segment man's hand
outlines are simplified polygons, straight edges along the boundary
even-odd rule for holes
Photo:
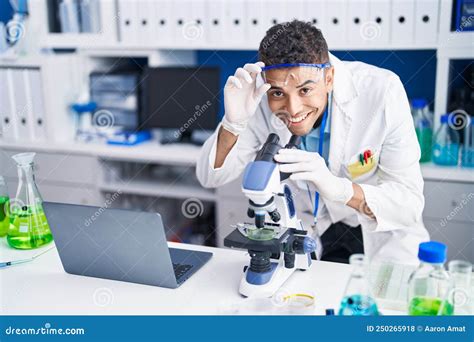
[[[296,180],[311,181],[316,187],[321,197],[331,201],[347,204],[352,198],[354,194],[353,185],[351,181],[345,178],[337,177],[332,174],[326,165],[325,161],[319,154],[296,149],[280,149],[274,158],[277,162],[282,163],[279,167],[281,172],[292,173],[289,179]]]
[[[246,129],[248,121],[255,113],[258,105],[264,94],[269,90],[270,85],[266,83],[256,89],[256,79],[258,74],[261,73],[264,62],[258,62],[254,64],[247,64],[242,68],[238,68],[233,76],[229,77],[224,88],[224,101],[225,113],[222,124],[225,129],[237,136]]]

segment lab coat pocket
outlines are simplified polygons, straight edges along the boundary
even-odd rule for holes
[[[346,168],[347,174],[352,180],[362,181],[366,180],[372,176],[375,172],[377,167],[378,161],[379,156],[377,150],[368,148],[361,151],[350,158],[349,163],[346,164]]]

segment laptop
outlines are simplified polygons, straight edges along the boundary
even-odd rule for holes
[[[68,273],[78,275],[116,280],[168,288],[177,288],[187,280],[210,260],[213,253],[168,247],[164,228],[161,216],[157,213],[89,206],[44,202],[43,207],[55,241],[64,270]]]

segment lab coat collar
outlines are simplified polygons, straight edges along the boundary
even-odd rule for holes
[[[356,88],[353,81],[352,74],[349,69],[345,66],[343,62],[335,56],[329,52],[329,60],[332,66],[334,66],[334,76],[333,95],[336,102],[341,105],[352,100],[358,96]]]

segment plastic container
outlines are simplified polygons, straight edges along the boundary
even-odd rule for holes
[[[462,147],[462,151],[461,156],[462,154],[461,165],[464,167],[474,167],[474,120],[470,117],[469,120],[464,128],[464,142]]]
[[[458,165],[459,153],[459,149],[460,139],[457,131],[451,127],[455,127],[454,117],[448,114],[441,116],[440,121],[441,124],[434,137],[433,152],[432,151],[433,162],[439,165],[445,165],[454,166]]]
[[[408,302],[408,314],[417,316],[422,315],[426,316],[441,315],[453,315],[453,307],[447,300],[450,283],[450,278],[444,267],[446,259],[447,246],[439,242],[431,241],[430,242],[420,243],[419,248],[418,257],[421,263],[419,267],[411,274],[409,279]]]
[[[415,129],[418,141],[420,146],[421,152],[420,163],[430,162],[431,159],[432,147],[432,137],[433,133],[432,128],[432,122],[427,101],[424,99],[413,99],[411,105],[412,114],[414,122]]]

